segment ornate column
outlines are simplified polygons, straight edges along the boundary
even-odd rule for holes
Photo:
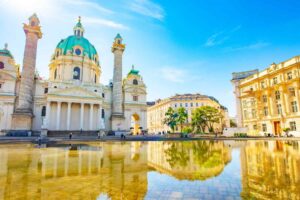
[[[70,130],[71,114],[71,107],[72,103],[70,102],[68,102],[67,115],[67,130]]]
[[[119,33],[115,38],[111,49],[113,54],[114,54],[114,67],[113,78],[112,99],[112,130],[120,130],[124,129],[124,119],[123,102],[123,98],[122,77],[122,59],[123,53],[125,49],[125,45],[122,42],[122,38]]]
[[[47,101],[46,110],[45,125],[45,129],[49,129],[50,127],[50,120],[51,106],[51,102],[49,101]]]
[[[97,125],[97,129],[103,129],[102,124],[102,111],[101,113],[102,109],[100,104],[99,103],[98,110],[98,116]]]
[[[91,104],[90,105],[90,116],[89,121],[90,119],[89,129],[92,130],[93,130],[93,106],[95,105]]]
[[[57,111],[56,116],[57,114],[56,119],[56,130],[59,130],[60,128],[60,123],[61,109],[61,102],[57,102]]]
[[[35,79],[36,59],[37,47],[38,41],[42,36],[41,30],[39,24],[39,20],[35,14],[29,18],[29,24],[24,24],[23,28],[26,36],[25,48],[24,52],[23,65],[19,93],[19,98],[16,110],[12,117],[12,129],[19,131],[28,131],[32,129],[33,105],[33,93],[35,85]]]
[[[84,120],[83,122],[84,118],[83,120],[84,116],[84,103],[81,103],[80,117],[80,129],[83,129],[83,124]]]

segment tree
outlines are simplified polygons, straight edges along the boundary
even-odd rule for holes
[[[186,108],[181,107],[179,108],[178,108],[176,112],[177,112],[178,116],[177,118],[177,122],[180,124],[180,130],[182,133],[183,127],[183,125],[186,121],[188,117],[188,115],[185,109]]]
[[[204,110],[200,108],[196,108],[192,114],[192,125],[194,129],[198,132],[203,132],[204,134],[205,130],[206,125],[207,127],[205,119],[205,114]]]
[[[163,122],[165,124],[171,128],[172,132],[174,132],[175,128],[176,127],[178,122],[177,117],[178,119],[178,115],[170,106],[165,114],[165,118]]]
[[[205,132],[205,128],[207,127],[209,131],[210,132],[214,132],[214,127],[213,127],[215,123],[220,123],[220,121],[222,117],[222,115],[218,109],[210,106],[203,106],[199,108],[198,108],[193,112],[192,117],[192,124],[198,131]]]
[[[230,127],[237,127],[237,125],[235,121],[231,119],[230,120]]]
[[[203,109],[203,110],[205,114],[205,118],[209,132],[214,132],[214,127],[212,126],[216,123],[220,122],[220,120],[222,116],[222,115],[218,109],[210,106],[204,106],[200,108]]]

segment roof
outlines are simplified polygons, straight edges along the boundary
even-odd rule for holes
[[[121,35],[118,33],[115,38],[116,39],[122,39]]]
[[[75,46],[79,46],[83,48],[83,55],[86,55],[86,53],[91,60],[96,54],[97,56],[97,52],[95,48],[86,38],[82,37],[78,37],[74,35],[72,35],[64,39],[62,39],[58,44],[56,48],[61,49],[63,55],[67,55],[68,50],[69,51],[73,52]]]
[[[14,58],[10,51],[7,49],[7,43],[4,48],[5,49],[0,49],[0,56],[5,56],[9,57],[13,59]]]

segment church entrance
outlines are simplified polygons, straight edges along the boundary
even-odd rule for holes
[[[140,119],[139,115],[135,113],[135,114],[132,115],[131,120],[131,131],[132,135],[139,135],[140,133]]]

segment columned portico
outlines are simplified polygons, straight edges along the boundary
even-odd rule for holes
[[[82,130],[87,131],[93,131],[101,129],[101,123],[102,117],[101,115],[102,107],[100,103],[92,102],[94,103],[82,102],[78,102],[66,100],[62,100],[56,101],[49,99],[47,102],[46,110],[45,125],[45,129],[49,130],[62,131],[78,131]]]

